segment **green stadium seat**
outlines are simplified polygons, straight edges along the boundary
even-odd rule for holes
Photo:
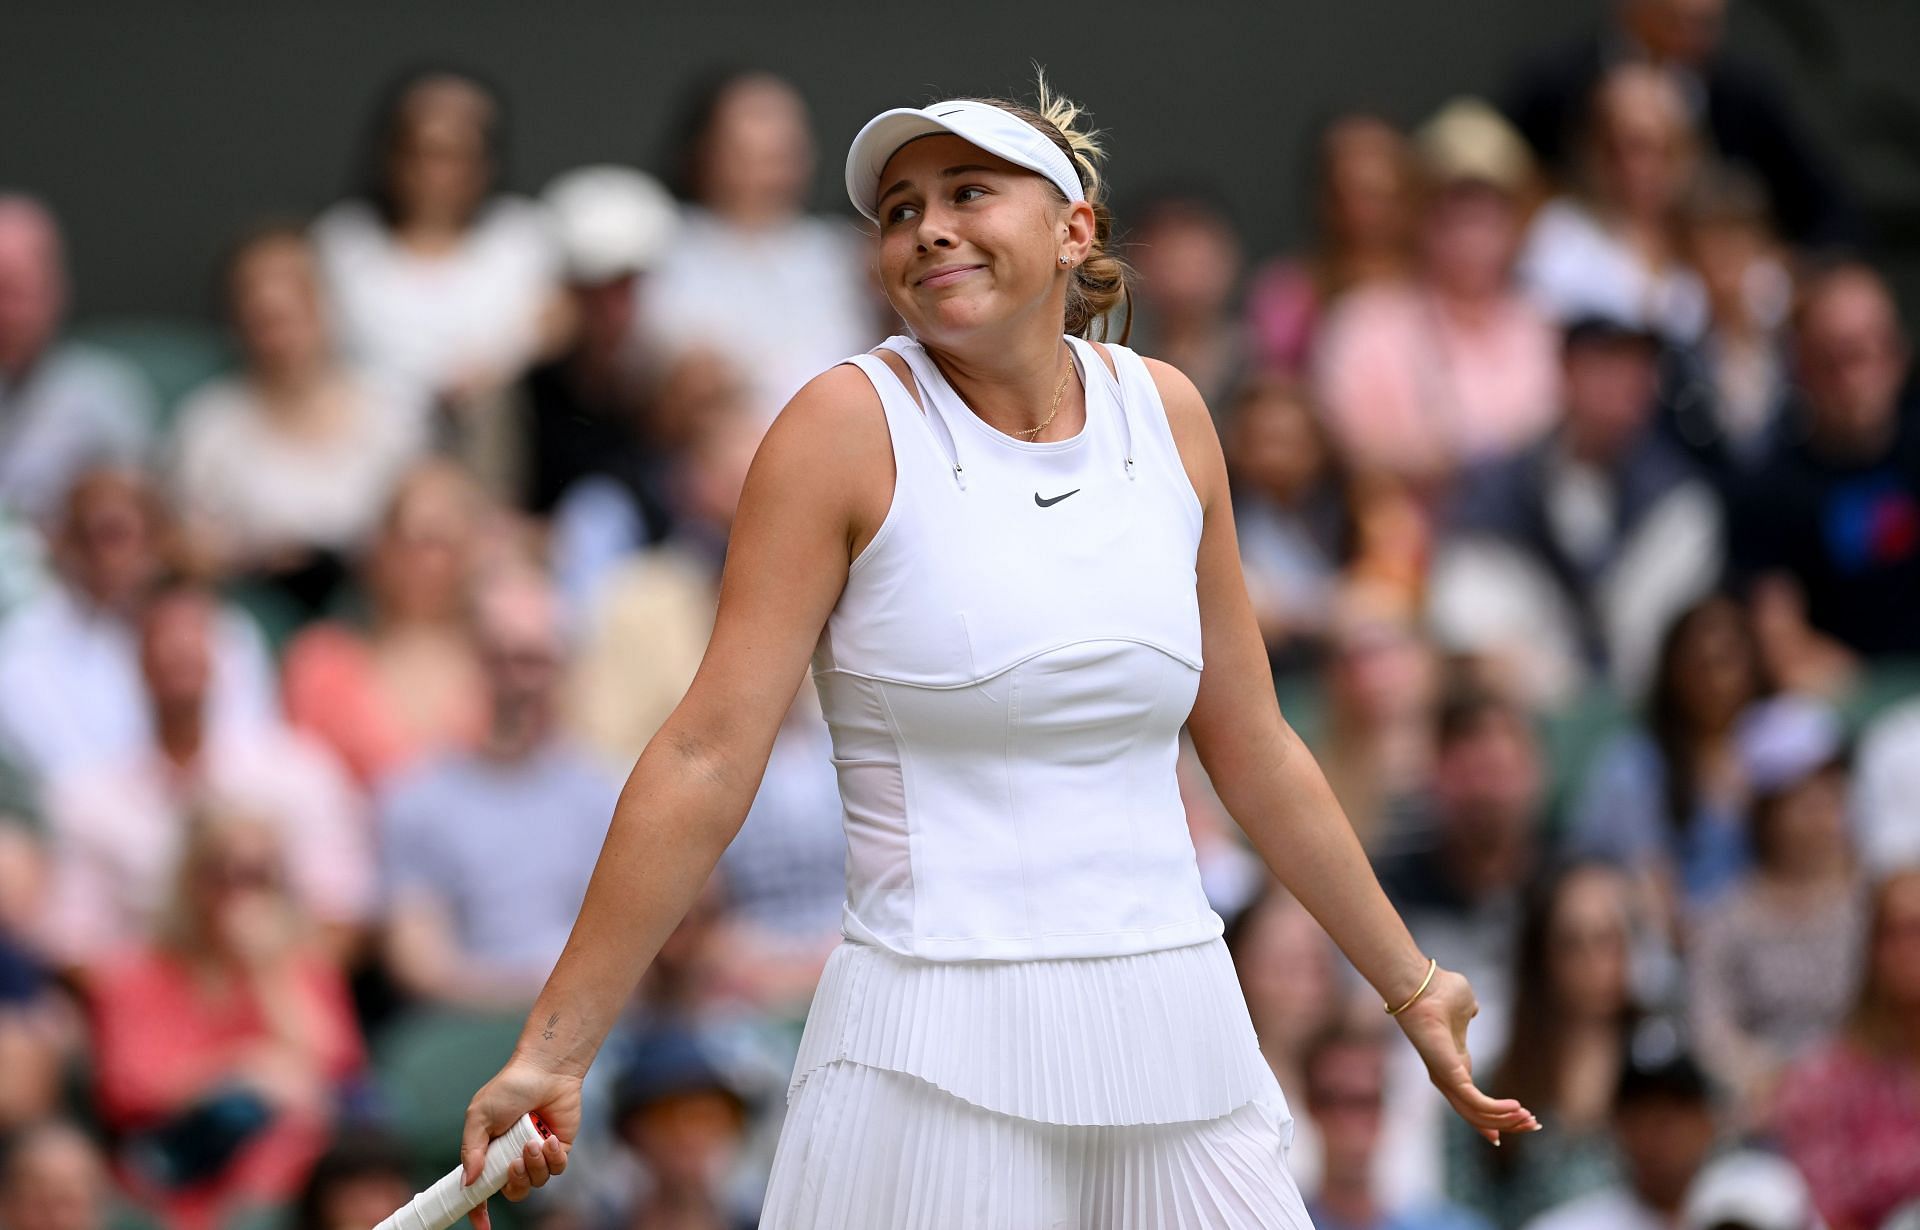
[[[1887,710],[1907,701],[1920,699],[1920,659],[1881,659],[1867,667],[1848,695],[1843,698],[1839,707],[1850,729],[1856,734]]]
[[[155,431],[163,433],[170,426],[181,400],[197,386],[234,367],[234,352],[222,329],[210,324],[189,319],[153,317],[112,317],[82,322],[71,331],[72,338],[114,353],[136,367],[148,380],[161,412]]]
[[[1547,813],[1551,835],[1557,837],[1565,828],[1566,814],[1598,752],[1615,735],[1631,724],[1636,715],[1611,689],[1601,684],[1586,688],[1570,702],[1545,716],[1540,724],[1541,744],[1547,775]]]

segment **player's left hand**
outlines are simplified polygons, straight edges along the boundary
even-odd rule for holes
[[[1466,1045],[1467,1023],[1479,1013],[1477,999],[1465,976],[1438,968],[1427,991],[1394,1018],[1424,1061],[1431,1080],[1457,1113],[1492,1144],[1500,1144],[1500,1134],[1537,1131],[1541,1124],[1517,1099],[1494,1099],[1473,1083],[1471,1058]]]

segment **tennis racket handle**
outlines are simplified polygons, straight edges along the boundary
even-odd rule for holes
[[[551,1134],[544,1123],[535,1114],[524,1115],[505,1132],[490,1142],[481,1176],[472,1185],[463,1185],[464,1168],[457,1167],[381,1222],[373,1230],[449,1230],[474,1208],[499,1191],[506,1181],[511,1163],[522,1154],[527,1143],[538,1141]]]

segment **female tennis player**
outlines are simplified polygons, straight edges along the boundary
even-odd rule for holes
[[[878,226],[879,278],[910,332],[817,377],[786,406],[759,449],[738,508],[710,647],[687,695],[640,758],[626,786],[575,928],[508,1065],[471,1100],[461,1152],[476,1175],[489,1137],[536,1109],[559,1136],[512,1164],[509,1200],[558,1172],[579,1121],[580,1079],[631,989],[741,824],[791,696],[809,662],[832,733],[849,843],[845,938],[822,974],[802,1041],[762,1222],[766,1230],[975,1230],[1307,1227],[1285,1159],[1292,1118],[1259,1046],[1199,876],[1174,773],[1183,724],[1224,802],[1270,866],[1376,988],[1454,1108],[1489,1140],[1538,1127],[1527,1109],[1474,1087],[1464,1041],[1476,1003],[1467,981],[1423,956],[1388,902],[1312,757],[1281,716],[1239,565],[1225,466],[1206,406],[1178,370],[1086,337],[1124,294],[1126,270],[1111,251],[1095,142],[1042,80],[1039,109],[971,99],[881,113],[855,137],[845,174],[853,204]]]

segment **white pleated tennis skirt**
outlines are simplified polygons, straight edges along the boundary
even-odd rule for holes
[[[1217,941],[1162,952],[1087,960],[957,963],[915,961],[865,945],[846,943],[830,958],[807,1022],[761,1220],[761,1230],[1302,1230],[1311,1226],[1286,1163],[1292,1121],[1283,1095],[1261,1055],[1225,947]]]
[[[1310,1221],[1285,1163],[1284,1125],[1264,1102],[1251,1102],[1219,1119],[1187,1123],[1110,1126],[1054,1125],[984,1110],[910,1075],[839,1060],[811,1073],[791,1101],[773,1165],[760,1230],[1310,1230]]]

